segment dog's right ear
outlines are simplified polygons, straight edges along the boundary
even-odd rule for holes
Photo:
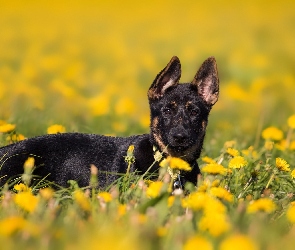
[[[148,98],[151,99],[157,99],[163,96],[166,90],[171,87],[177,85],[181,76],[181,66],[179,58],[175,55],[170,61],[166,67],[158,74],[148,91]]]

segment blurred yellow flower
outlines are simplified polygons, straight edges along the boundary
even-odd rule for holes
[[[287,172],[291,171],[290,169],[290,165],[283,159],[278,157],[277,159],[276,157],[276,166],[279,170]]]
[[[105,94],[101,94],[97,96],[89,99],[87,103],[91,114],[94,116],[100,116],[108,114],[110,110],[110,96]]]
[[[74,199],[82,210],[86,211],[90,211],[91,209],[91,205],[89,200],[88,197],[87,198],[82,190],[77,190],[73,193],[73,197]]]
[[[159,196],[160,194],[161,189],[163,185],[163,182],[159,181],[154,182],[150,183],[146,191],[146,195],[149,197],[154,198]]]
[[[231,224],[230,224],[226,215],[222,213],[214,212],[212,213],[205,213],[204,216],[203,215],[198,223],[198,226],[199,230],[204,231],[208,231],[212,236],[217,237],[226,232],[231,228]]]
[[[214,248],[212,243],[202,236],[197,235],[192,237],[187,240],[183,247],[183,250],[193,250],[197,249],[204,250],[213,250]]]
[[[43,199],[44,198],[46,200],[48,200],[52,198],[54,194],[54,190],[50,188],[47,187],[47,188],[40,189],[39,193]]]
[[[272,213],[276,208],[276,204],[271,199],[267,198],[260,198],[260,199],[252,201],[248,206],[247,208],[247,212],[251,214],[252,213],[256,213],[260,211],[268,213]]]
[[[214,196],[221,199],[229,202],[233,202],[233,195],[225,189],[221,187],[213,187],[210,189],[210,193]]]
[[[238,150],[231,148],[227,148],[226,153],[227,153],[232,156],[235,157],[235,156],[239,156],[240,154]]]
[[[39,199],[30,192],[26,191],[28,192],[21,192],[17,193],[14,197],[14,202],[20,207],[26,211],[31,213],[35,211],[37,207]]]
[[[134,101],[132,99],[125,97],[121,97],[117,103],[116,103],[115,107],[115,111],[117,115],[130,115],[134,113],[136,107]]]
[[[11,132],[15,129],[16,125],[12,124],[2,124],[4,125],[0,125],[0,133],[7,133]]]
[[[272,141],[267,141],[269,140],[265,141],[264,148],[269,151],[271,151],[272,150],[274,146],[274,142]]]
[[[8,136],[7,135],[6,141],[11,142],[11,143],[14,142],[22,141],[22,140],[26,139],[24,135],[20,134],[12,134]]]
[[[289,221],[294,224],[295,224],[295,205],[293,204],[292,203],[288,209],[287,208],[286,216]]]
[[[202,161],[206,163],[208,163],[211,164],[209,163],[216,164],[218,163],[213,159],[209,157],[205,156],[206,157],[202,157]]]
[[[208,164],[201,168],[201,172],[203,173],[207,173],[210,174],[215,175],[219,174],[224,175],[227,173],[227,169],[222,166],[222,165],[215,163],[211,163],[209,164]]]
[[[65,127],[61,125],[56,124],[54,125],[53,125],[47,128],[47,134],[52,134],[61,133],[65,133],[66,131]]]
[[[279,129],[273,126],[267,128],[262,131],[262,135],[263,139],[267,140],[271,140],[278,141],[283,139],[283,132]]]
[[[168,207],[172,207],[174,203],[175,199],[175,196],[169,196],[168,199]]]
[[[10,236],[11,235],[19,230],[23,229],[24,225],[25,227],[26,222],[24,218],[19,216],[11,216],[13,217],[8,217],[1,220],[0,223],[0,235],[6,236]]]
[[[240,234],[233,234],[235,235],[231,235],[221,242],[219,249],[220,250],[237,250],[235,249],[244,250],[258,250],[259,248],[255,242],[248,236]]]
[[[33,168],[35,164],[35,160],[34,157],[27,157],[29,158],[25,161],[24,165],[24,169],[28,171],[32,170],[32,168]]]
[[[113,198],[112,199],[112,195],[108,192],[101,192],[99,193],[98,193],[97,197],[107,203],[111,202]]]
[[[295,129],[295,114],[291,116],[290,116],[287,121],[289,127],[293,129]]]
[[[293,169],[291,173],[291,176],[293,180],[295,177],[295,169]]]
[[[237,156],[233,158],[232,158],[229,163],[229,168],[234,168],[238,169],[244,167],[248,165],[248,162],[244,159],[245,158],[241,156]]]
[[[230,148],[234,147],[235,143],[236,145],[236,141],[232,140],[230,141],[226,141],[224,144],[224,148],[227,148],[225,149]]]

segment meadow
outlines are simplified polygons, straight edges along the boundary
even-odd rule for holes
[[[167,64],[173,55],[178,55],[182,64],[182,82],[190,82],[202,62],[209,56],[215,56],[220,76],[220,96],[211,113],[202,155],[198,162],[202,173],[197,188],[187,184],[185,191],[178,191],[171,195],[170,179],[166,172],[172,161],[163,163],[157,181],[149,181],[147,174],[143,177],[127,173],[114,186],[104,190],[96,190],[98,168],[93,167],[88,189],[82,189],[73,181],[67,189],[56,190],[40,185],[30,186],[31,176],[34,160],[29,158],[25,165],[21,183],[15,184],[10,192],[7,186],[1,187],[0,216],[0,249],[219,249],[223,250],[238,249],[294,249],[295,240],[295,205],[294,200],[295,178],[295,109],[294,100],[295,78],[294,68],[295,62],[295,2],[290,0],[283,1],[216,1],[160,1],[136,2],[128,0],[122,2],[114,0],[108,1],[4,1],[0,0],[0,146],[46,133],[81,132],[123,136],[149,132],[149,110],[146,92],[159,71]],[[133,161],[132,146],[126,154],[126,161]],[[175,168],[182,168],[183,164],[178,162]]]

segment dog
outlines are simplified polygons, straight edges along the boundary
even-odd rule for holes
[[[40,136],[28,139],[0,148],[0,186],[22,176],[24,162],[32,155],[35,160],[34,175],[54,183],[58,186],[67,187],[69,180],[75,180],[81,188],[89,186],[90,174],[90,166],[95,165],[99,171],[98,178],[99,188],[106,188],[118,179],[118,174],[124,174],[127,170],[127,164],[124,157],[130,145],[134,145],[134,153],[135,160],[131,166],[130,171],[141,173],[158,171],[159,163],[154,160],[155,149],[165,157],[178,157],[189,163],[192,168],[191,172],[180,172],[178,177],[182,185],[187,182],[197,183],[197,177],[200,172],[197,162],[201,152],[208,121],[209,112],[218,99],[219,93],[219,81],[216,61],[213,56],[205,60],[190,83],[179,84],[181,73],[181,66],[179,58],[174,56],[167,65],[156,77],[148,91],[148,97],[150,108],[150,133],[146,134],[127,137],[113,137],[93,134],[73,133],[63,133]]]

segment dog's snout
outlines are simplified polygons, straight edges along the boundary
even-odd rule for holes
[[[188,137],[187,133],[183,132],[178,132],[174,134],[173,137],[175,141],[175,142],[179,143],[183,143]]]

